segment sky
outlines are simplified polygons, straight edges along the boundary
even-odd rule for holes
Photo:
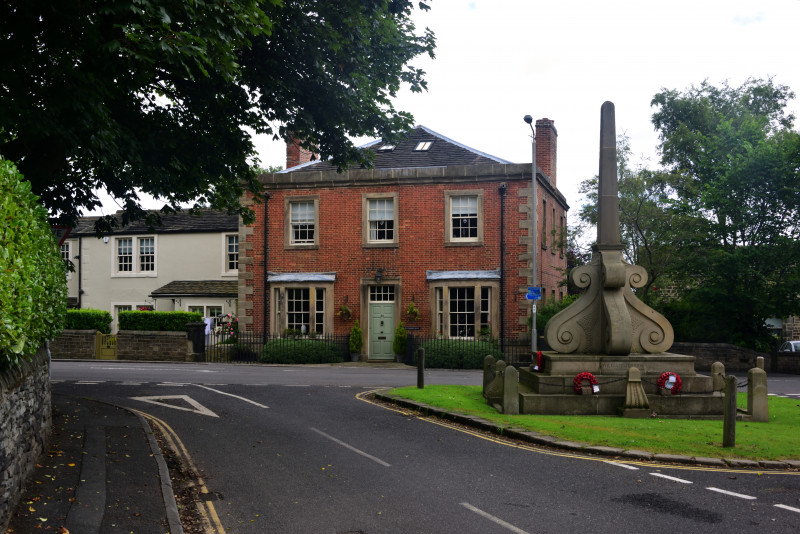
[[[715,86],[726,80],[735,88],[749,78],[773,78],[775,82],[800,92],[800,60],[797,53],[800,22],[800,0],[673,0],[666,2],[615,0],[430,0],[430,12],[415,11],[414,19],[419,29],[429,27],[437,36],[436,59],[419,58],[411,63],[427,71],[428,91],[418,94],[403,90],[395,101],[395,108],[413,113],[416,122],[469,147],[519,164],[531,159],[530,128],[523,120],[524,115],[553,119],[558,133],[557,186],[566,197],[574,214],[582,203],[578,190],[579,182],[598,174],[600,107],[606,100],[615,103],[617,133],[629,135],[635,163],[643,159],[652,168],[658,167],[658,138],[651,123],[653,95],[665,88],[683,91],[706,79]],[[285,166],[285,144],[262,137],[255,139],[262,166]],[[790,103],[790,111],[800,116],[797,98]]]

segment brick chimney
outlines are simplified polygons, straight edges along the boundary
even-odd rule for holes
[[[314,153],[300,146],[300,142],[291,136],[290,141],[287,141],[286,148],[286,169],[294,167],[310,161],[315,157]]]
[[[549,176],[551,185],[556,188],[557,139],[557,133],[553,120],[543,118],[536,121],[536,160],[537,165],[545,175]]]

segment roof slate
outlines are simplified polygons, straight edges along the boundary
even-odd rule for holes
[[[145,222],[141,220],[132,223],[124,227],[117,228],[113,233],[117,235],[142,234],[149,234],[215,232],[234,232],[239,230],[239,217],[215,210],[201,210],[199,215],[193,215],[187,211],[161,215],[162,226],[154,226],[151,231]],[[93,216],[80,218],[78,224],[70,233],[70,237],[81,236],[95,236],[94,224],[100,217]],[[116,212],[115,216],[121,224],[121,212]]]
[[[238,280],[203,280],[201,281],[173,281],[151,292],[150,297],[158,298],[181,297],[195,296],[200,297],[215,297],[234,298],[238,297]]]
[[[378,150],[384,143],[380,140],[369,143],[361,147],[362,150],[372,149],[375,155],[373,165],[374,169],[390,169],[428,167],[441,167],[454,165],[507,164],[511,162],[479,151],[450,139],[423,126],[418,126],[408,132],[407,137],[396,144],[394,149],[385,151]],[[330,162],[317,160],[290,168],[281,173],[338,170]],[[434,141],[428,151],[414,151],[415,147],[422,141]]]

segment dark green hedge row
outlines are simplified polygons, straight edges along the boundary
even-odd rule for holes
[[[347,349],[335,343],[310,339],[298,339],[285,338],[270,340],[265,346],[259,361],[263,363],[296,364],[331,363],[340,363],[345,361]]]
[[[186,324],[192,322],[202,322],[202,314],[198,312],[189,312],[175,311],[171,312],[149,311],[124,311],[119,313],[119,330],[156,331],[186,331]]]
[[[76,310],[67,310],[66,315],[66,322],[65,329],[76,330],[97,330],[105,334],[110,334],[111,328],[111,324],[113,319],[110,313],[102,310],[88,309],[78,309]]]
[[[425,352],[425,367],[430,368],[463,369],[481,369],[486,356],[491,355],[498,359],[502,359],[503,355],[498,346],[490,342],[452,339],[437,339],[426,342],[422,346]]]
[[[3,278],[0,287],[0,368],[15,366],[24,360],[29,360],[43,341],[57,337],[63,329],[67,298],[65,267],[48,221],[48,215],[37,196],[31,192],[31,183],[20,174],[14,164],[0,157],[0,272]],[[2,136],[5,140],[10,132],[4,131]]]

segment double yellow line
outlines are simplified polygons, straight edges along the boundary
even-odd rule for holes
[[[203,528],[207,534],[225,534],[225,529],[221,523],[213,503],[210,498],[211,494],[205,484],[189,453],[177,434],[167,423],[152,415],[135,409],[130,410],[143,417],[161,433],[170,449],[179,457],[181,462],[190,472],[194,479],[194,483],[198,488],[202,497],[200,501],[196,503],[203,521]]]
[[[784,470],[780,471],[772,470],[768,471],[740,468],[721,468],[712,466],[673,464],[666,464],[649,461],[641,461],[620,459],[616,458],[612,460],[606,457],[572,452],[559,451],[541,446],[523,443],[484,431],[472,429],[459,424],[434,416],[427,416],[418,411],[387,403],[370,400],[370,395],[391,388],[381,388],[362,392],[355,395],[358,400],[423,421],[463,433],[504,446],[547,455],[606,463],[610,461],[614,463],[653,469],[669,469],[691,471],[705,471],[709,472],[746,474],[759,476],[765,473],[772,475],[781,475],[800,476],[800,472]]]

